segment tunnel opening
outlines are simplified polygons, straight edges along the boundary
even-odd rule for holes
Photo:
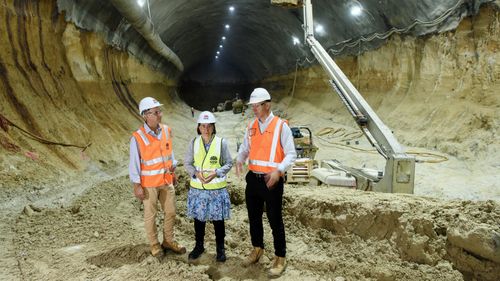
[[[186,71],[180,78],[178,90],[181,99],[189,106],[197,110],[203,110],[216,111],[219,104],[223,104],[228,101],[233,101],[238,98],[245,100],[248,99],[254,83],[247,77],[240,67],[222,62],[215,59],[211,61],[205,61],[195,65]],[[223,110],[229,110],[229,108]]]

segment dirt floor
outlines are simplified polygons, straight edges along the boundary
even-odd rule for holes
[[[286,185],[284,206],[289,265],[281,280],[496,280],[500,273],[500,205],[498,200],[475,201],[465,200],[446,201],[441,198],[376,193],[310,184],[310,185]],[[267,280],[266,270],[273,256],[271,231],[267,224],[265,230],[266,256],[256,265],[243,269],[241,262],[251,247],[244,198],[244,183],[231,172],[230,189],[232,204],[232,217],[227,223],[226,243],[228,259],[226,263],[215,263],[215,245],[213,229],[209,224],[206,237],[207,251],[195,264],[188,263],[187,256],[169,253],[160,262],[149,255],[143,227],[141,205],[134,199],[126,171],[126,162],[118,166],[107,170],[95,167],[94,176],[81,180],[75,175],[74,182],[54,186],[42,184],[26,187],[23,194],[17,189],[2,194],[2,217],[3,279],[42,280],[163,280],[167,278],[177,280]],[[176,238],[190,250],[194,245],[194,232],[192,222],[185,217],[187,188],[186,176],[180,166],[180,182],[176,189],[178,214],[176,224]],[[246,123],[246,118],[226,112],[217,114],[219,134],[228,138],[234,153],[239,125]],[[424,165],[436,165],[439,172],[449,169],[448,164],[418,164],[418,170]],[[335,153],[339,158],[352,156],[353,152],[339,149]],[[5,185],[23,184],[21,179],[15,179]],[[423,177],[417,177],[417,194]],[[444,192],[451,194],[455,186],[449,186]]]

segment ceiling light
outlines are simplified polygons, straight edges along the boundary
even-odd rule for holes
[[[143,7],[145,3],[145,0],[137,0],[137,4],[141,7]]]
[[[218,59],[218,56],[216,54],[215,59]]]
[[[352,16],[359,16],[362,12],[362,8],[359,4],[359,7],[358,5],[354,5],[353,7],[352,5],[350,12]]]
[[[230,12],[234,12],[235,8],[232,6],[230,6],[229,9]]]
[[[216,52],[218,56],[220,53],[219,51]]]
[[[228,25],[227,23],[225,26],[225,29],[229,29],[230,27],[229,23]]]
[[[222,40],[226,40],[226,37],[224,36],[222,36]]]
[[[324,28],[321,24],[317,24],[315,28],[315,32],[320,33],[318,34],[323,34],[324,32]]]
[[[293,41],[294,46],[295,45],[300,44],[300,40],[296,37],[294,36],[292,37]]]
[[[219,45],[219,48],[223,48],[223,45]]]

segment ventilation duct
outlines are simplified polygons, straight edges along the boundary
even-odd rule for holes
[[[112,3],[121,14],[143,37],[147,41],[151,48],[175,65],[180,72],[184,70],[183,64],[179,58],[161,39],[159,35],[155,32],[153,24],[141,8],[132,1],[128,0],[111,0]]]

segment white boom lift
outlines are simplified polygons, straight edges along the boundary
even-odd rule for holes
[[[271,0],[271,3],[276,5],[297,6],[302,4],[303,8],[305,41],[318,61],[323,67],[330,79],[330,83],[333,89],[338,95],[348,110],[367,139],[386,160],[385,171],[380,175],[376,176],[365,174],[359,169],[345,167],[338,163],[331,163],[338,169],[344,170],[371,183],[369,189],[376,191],[394,193],[413,193],[414,186],[415,166],[415,157],[405,154],[405,151],[394,136],[391,131],[380,119],[370,106],[361,95],[314,36],[313,19],[313,12],[311,0]]]

